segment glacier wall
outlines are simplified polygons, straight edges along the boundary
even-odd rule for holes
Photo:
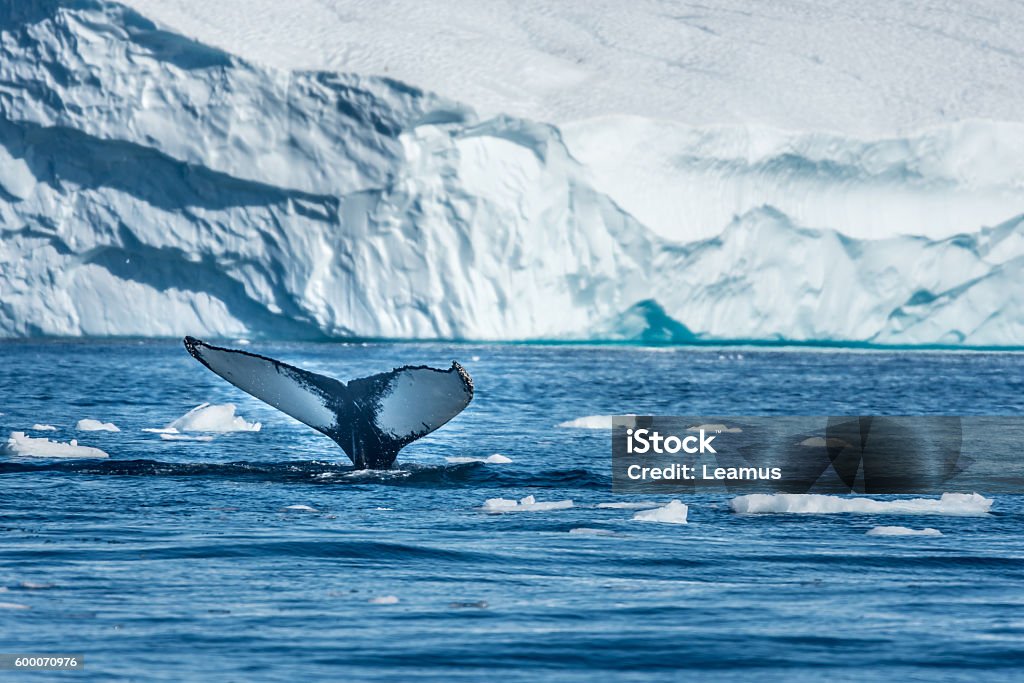
[[[779,133],[763,157],[752,158],[750,136],[711,130],[673,138],[693,153],[630,173],[626,164],[615,182],[615,149],[628,150],[629,129],[558,127],[505,116],[479,121],[472,108],[392,80],[346,74],[283,71],[256,65],[162,29],[127,7],[94,0],[32,0],[0,8],[0,336],[241,336],[283,338],[774,340],[1001,346],[1024,346],[1024,312],[1014,293],[1024,266],[1023,174],[1013,124],[974,124],[973,132],[929,157],[933,137],[874,145],[834,137],[794,140]],[[876,196],[904,210],[912,236],[879,236],[899,227],[899,212],[865,210]],[[952,197],[952,209],[923,211],[929,197]],[[840,170],[859,165],[867,170],[856,183]],[[1003,136],[1007,145],[967,144]],[[872,215],[895,222],[879,229]],[[933,234],[917,230],[941,219]],[[742,169],[723,162],[746,158]]]

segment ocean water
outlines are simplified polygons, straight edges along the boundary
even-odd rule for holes
[[[401,364],[463,362],[478,388],[470,408],[444,428],[404,450],[394,472],[357,474],[333,442],[230,386],[192,360],[177,342],[0,343],[0,437],[45,422],[59,430],[33,434],[102,448],[112,456],[106,462],[2,458],[0,474],[0,653],[83,653],[85,671],[21,674],[23,680],[276,680],[655,680],[752,678],[756,680],[969,680],[1024,677],[1024,500],[1000,494],[989,517],[869,515],[735,515],[725,494],[688,495],[689,525],[632,522],[632,510],[596,508],[599,503],[629,500],[612,494],[607,432],[554,426],[566,420],[599,414],[1024,414],[1024,354],[983,353],[647,348],[624,346],[254,343],[249,349],[344,379],[384,371]],[[264,424],[260,432],[228,433],[207,442],[166,441],[141,429],[162,426],[205,401],[237,404],[240,415]],[[488,515],[479,508],[487,498],[529,496],[541,501],[573,500],[572,509]],[[864,533],[878,524],[938,528],[939,537],[877,537]],[[81,417],[113,421],[121,432],[74,432]],[[484,458],[497,452],[511,458],[511,464],[450,464],[445,458]],[[600,529],[605,535],[569,533],[578,528]]]

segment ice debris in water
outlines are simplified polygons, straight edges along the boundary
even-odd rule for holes
[[[24,457],[84,458],[105,458],[109,457],[107,453],[97,448],[78,445],[77,440],[73,439],[68,443],[53,441],[46,438],[37,438],[31,437],[22,432],[13,432],[2,450],[5,454]]]
[[[0,609],[19,610],[27,610],[31,607],[19,603],[5,602],[0,602]]]
[[[634,514],[633,521],[639,521],[654,522],[676,524],[687,524],[688,506],[677,499],[674,499],[664,506],[649,510],[641,511]]]
[[[75,428],[80,431],[98,431],[119,432],[120,430],[115,424],[108,422],[102,422],[98,420],[87,418],[78,421]]]
[[[172,433],[159,432],[162,439],[170,441],[190,441],[205,442],[212,441],[214,437],[211,435],[188,435]]]
[[[572,420],[561,422],[555,426],[562,428],[591,429],[611,429],[613,421],[614,415],[592,415],[580,417]]]
[[[739,513],[788,513],[811,514],[854,513],[892,514],[922,514],[960,516],[986,515],[994,501],[978,494],[944,493],[940,499],[917,498],[913,499],[877,500],[866,498],[855,498],[818,494],[752,494],[737,497],[730,502],[733,511]]]
[[[571,499],[558,501],[542,502],[537,502],[532,494],[517,501],[511,499],[497,498],[487,499],[482,506],[483,510],[490,513],[496,513],[530,511],[534,512],[567,509],[574,507]]]
[[[40,424],[38,423],[31,426],[30,430],[35,431],[56,431],[57,429],[55,426],[47,424]]]
[[[293,504],[282,508],[282,511],[312,512],[318,512],[318,510],[308,505],[300,504]]]
[[[373,597],[367,601],[371,604],[386,605],[390,605],[399,603],[400,601],[398,597],[393,595],[388,595],[384,596]]]
[[[223,404],[202,403],[166,426],[166,430],[173,429],[179,432],[215,432],[213,433],[260,431],[262,423],[256,422],[250,423],[242,417],[235,414],[236,405],[231,403]]]
[[[915,529],[901,526],[876,526],[866,532],[866,535],[879,536],[941,536],[942,532],[934,528]]]
[[[446,457],[446,462],[453,464],[462,464],[476,462],[491,464],[505,464],[513,462],[510,457],[495,453],[485,458],[461,457]]]
[[[598,504],[596,508],[603,509],[630,509],[639,510],[655,508],[659,506],[658,503],[651,501],[623,501],[621,502],[607,502]]]

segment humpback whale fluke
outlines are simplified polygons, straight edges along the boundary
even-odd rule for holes
[[[473,398],[473,379],[455,360],[447,371],[423,366],[405,366],[388,372],[346,382],[307,371],[270,358],[247,352],[214,346],[192,337],[185,337],[184,344],[190,354],[209,369],[237,387],[328,436],[340,445],[355,465],[360,468],[381,469],[390,467],[402,447],[442,426],[462,411]]]

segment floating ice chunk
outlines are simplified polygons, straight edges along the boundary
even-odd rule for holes
[[[144,432],[160,434],[178,434],[178,429],[165,427],[163,428],[143,428],[142,431]]]
[[[537,502],[533,496],[529,495],[517,501],[511,499],[497,498],[489,499],[484,502],[482,509],[487,512],[494,513],[531,511],[535,512],[566,509],[573,507],[573,500],[567,500],[544,502]]]
[[[659,503],[651,501],[624,501],[622,502],[613,502],[599,503],[596,508],[605,509],[631,509],[636,510],[649,509],[659,507]]]
[[[592,429],[611,429],[613,421],[614,415],[592,415],[578,418],[560,423],[556,426],[560,428]]]
[[[239,339],[234,340],[234,344],[242,346],[246,346],[251,344],[251,341],[247,339],[243,338],[239,338]]]
[[[798,446],[807,447],[822,448],[826,447],[833,448],[843,448],[850,447],[851,444],[839,438],[827,438],[817,436],[807,438],[797,444]]]
[[[105,458],[109,457],[107,453],[97,448],[78,445],[77,440],[73,439],[68,443],[53,441],[46,438],[37,438],[31,437],[22,432],[12,432],[3,450],[8,455],[24,457],[84,458]]]
[[[86,418],[78,421],[75,428],[80,431],[98,431],[119,432],[120,430],[117,426],[112,423]]]
[[[471,357],[472,362],[476,362],[480,361],[481,357],[477,355],[475,355]]]
[[[173,433],[159,433],[162,439],[170,441],[190,441],[205,442],[212,441],[214,437],[211,435],[188,435]]]
[[[295,504],[293,505],[285,506],[282,511],[313,512],[317,512],[320,511],[308,505],[300,504]]]
[[[211,432],[218,433],[231,432],[260,431],[261,423],[257,422],[249,423],[242,417],[235,414],[236,405],[231,403],[223,404],[217,404],[203,403],[176,420],[167,425],[168,429],[172,428],[180,432]]]
[[[701,431],[710,432],[735,433],[740,433],[744,430],[738,427],[732,427],[719,423],[713,423],[709,424],[703,424],[692,426],[687,428],[687,432],[697,432]]]
[[[687,524],[688,506],[677,499],[674,499],[664,506],[649,510],[641,511],[634,514],[633,521],[639,521],[654,522],[676,524]]]
[[[568,533],[574,535],[597,536],[611,536],[616,534],[613,531],[605,529],[581,527],[570,529]]]
[[[384,605],[390,605],[399,603],[400,601],[398,597],[393,595],[388,595],[387,596],[383,596],[373,597],[367,601],[371,604]]]
[[[817,494],[753,494],[736,497],[731,502],[732,511],[739,513],[789,513],[812,514],[853,513],[888,514],[915,514],[961,516],[987,515],[993,501],[978,494],[944,493],[940,499],[917,498],[913,499],[877,500],[866,498],[854,498]]]
[[[19,603],[5,602],[0,602],[0,609],[17,610],[27,610],[31,607]]]
[[[35,431],[56,431],[57,427],[47,424],[38,424],[38,423],[31,426],[30,430]]]
[[[393,508],[387,507],[378,507],[374,508],[377,511],[393,511]]]
[[[879,536],[940,536],[943,534],[939,530],[932,528],[915,529],[901,526],[876,526],[866,532],[866,535]]]
[[[446,457],[446,461],[453,464],[462,464],[476,462],[492,464],[505,464],[510,463],[513,461],[505,455],[495,453],[485,458],[459,457]]]

